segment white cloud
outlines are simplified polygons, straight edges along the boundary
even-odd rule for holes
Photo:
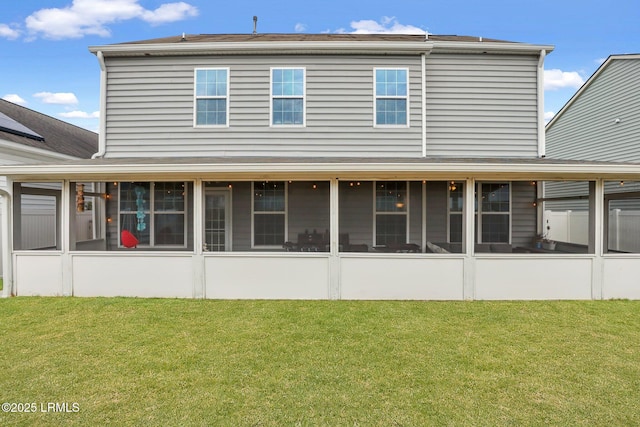
[[[1,99],[20,105],[26,105],[27,101],[23,99],[23,98],[16,94],[7,94]]]
[[[347,31],[341,28],[335,31],[338,33],[369,34],[425,34],[426,31],[412,25],[408,25],[400,24],[395,17],[385,17],[379,22],[372,20],[368,20],[352,21],[350,24],[352,31]]]
[[[11,40],[17,39],[20,35],[20,31],[11,27],[8,25],[4,24],[0,24],[0,37],[5,38]]]
[[[549,122],[555,115],[555,112],[549,111],[548,112],[544,112],[544,120],[545,124]]]
[[[295,26],[295,32],[299,32],[297,33],[303,32],[307,30],[307,26],[306,25],[301,23],[297,23]]]
[[[585,81],[578,72],[574,71],[568,72],[558,69],[544,70],[544,90],[556,90],[564,88],[571,88],[576,89],[581,87]]]
[[[183,2],[171,3],[161,5],[160,7],[153,11],[145,10],[141,17],[146,22],[157,25],[169,22],[179,21],[189,17],[194,17],[198,15],[198,9],[195,7]]]
[[[57,93],[45,92],[41,92],[33,95],[35,97],[40,99],[43,103],[48,104],[59,104],[63,105],[76,104],[79,102],[75,94],[71,93]]]
[[[100,113],[101,112],[97,111],[90,113],[82,111],[70,111],[72,112],[67,112],[59,113],[59,116],[66,118],[89,119],[99,118],[100,117]]]
[[[119,22],[134,19],[139,19],[154,25],[181,20],[198,15],[198,9],[184,2],[166,3],[154,10],[147,10],[139,4],[140,0],[73,0],[72,5],[62,8],[40,9],[25,19],[25,24],[32,38],[41,37],[52,39],[80,38],[87,35],[110,36],[108,25]]]

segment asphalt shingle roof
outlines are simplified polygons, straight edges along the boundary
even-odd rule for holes
[[[77,157],[83,159],[89,159],[98,149],[98,134],[16,104],[0,99],[0,112],[43,137],[44,141],[13,133],[0,128],[0,140],[3,140],[58,153]]]

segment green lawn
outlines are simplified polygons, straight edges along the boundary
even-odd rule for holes
[[[0,402],[36,403],[36,413],[0,413],[0,425],[114,425],[331,426],[512,425],[640,425],[640,302],[620,301],[578,302],[473,302],[215,301],[138,299],[12,298],[0,300],[1,341]],[[76,404],[80,412],[65,413],[41,412],[48,402]]]

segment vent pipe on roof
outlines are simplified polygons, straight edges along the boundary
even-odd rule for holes
[[[257,16],[253,16],[253,35],[255,36],[257,33],[257,24],[258,18]]]

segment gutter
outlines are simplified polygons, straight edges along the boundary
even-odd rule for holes
[[[211,55],[220,54],[224,55],[243,54],[363,54],[371,53],[403,55],[428,53],[432,51],[447,52],[505,53],[510,54],[534,54],[543,50],[550,52],[554,47],[550,45],[537,45],[521,43],[497,42],[470,42],[426,40],[421,42],[351,41],[313,42],[309,41],[231,42],[205,42],[129,44],[120,44],[88,47],[90,52],[107,56],[146,56],[155,55],[159,56],[176,55]]]
[[[101,71],[100,78],[100,113],[99,136],[99,141],[98,152],[92,155],[91,159],[102,158],[106,152],[106,103],[107,81],[107,70],[102,51],[97,51],[96,53],[99,63]]]
[[[600,178],[620,180],[640,180],[640,164],[601,162],[551,161],[534,159],[506,162],[498,161],[451,161],[431,162],[398,160],[389,162],[353,160],[336,162],[322,160],[315,162],[242,161],[225,163],[211,163],[195,160],[186,162],[148,163],[134,159],[124,163],[97,164],[92,162],[79,163],[0,166],[0,175],[5,175],[17,180],[41,180],[44,176],[48,180],[69,179],[86,180],[149,179],[160,177],[164,179],[191,179],[195,176],[227,180],[241,178],[254,179],[274,179],[279,176],[289,178],[298,174],[319,179],[328,175],[342,178],[346,176],[362,179],[376,177],[429,179],[439,178],[450,179],[454,175],[458,177],[508,177],[516,179],[544,178],[550,180]]]
[[[427,113],[426,109],[427,105],[426,88],[426,55],[424,52],[421,56],[421,97],[422,119],[422,130],[421,134],[422,144],[422,157],[427,157]]]

